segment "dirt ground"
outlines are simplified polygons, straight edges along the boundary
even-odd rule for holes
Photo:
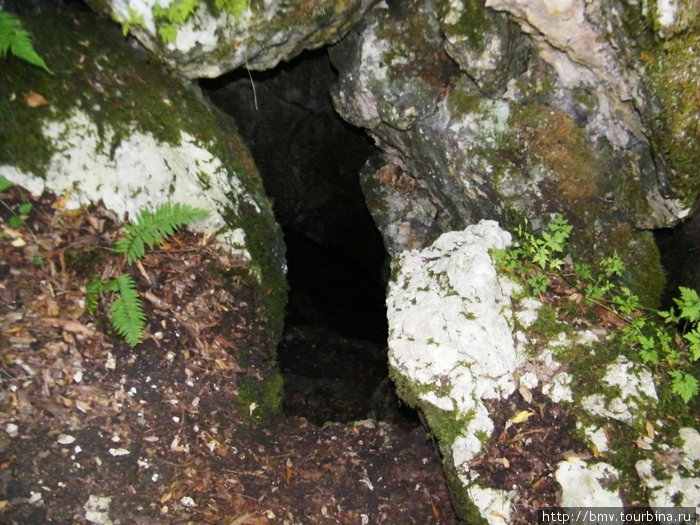
[[[275,353],[261,299],[245,279],[244,262],[215,248],[210,238],[181,232],[132,267],[110,249],[120,232],[116,218],[99,206],[89,212],[63,210],[61,199],[48,195],[35,199],[15,186],[0,195],[0,486],[0,522],[9,524],[70,523],[158,524],[203,523],[237,525],[273,523],[292,524],[456,524],[434,443],[423,427],[407,428],[371,420],[319,426],[305,419],[276,412],[277,376],[271,367]],[[110,294],[104,291],[95,314],[86,313],[85,287],[92,276],[108,279],[128,271],[137,283],[148,321],[145,340],[132,349],[115,334],[109,323]],[[26,202],[34,206],[14,228],[9,222]]]

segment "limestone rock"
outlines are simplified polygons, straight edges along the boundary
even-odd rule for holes
[[[87,0],[93,9],[111,16],[169,66],[189,78],[214,77],[243,66],[255,70],[269,69],[307,49],[314,49],[337,41],[360,18],[371,3],[369,0],[325,0],[310,2],[303,0],[277,0],[261,2],[254,0],[225,0],[214,2],[199,0]]]
[[[511,236],[493,221],[482,221],[463,230],[443,234],[427,248],[404,251],[394,259],[393,276],[388,289],[389,351],[390,372],[401,398],[422,411],[438,442],[456,508],[467,522],[474,523],[474,506],[486,523],[517,523],[517,513],[511,504],[519,500],[518,486],[495,486],[485,482],[471,466],[492,455],[481,455],[489,445],[502,442],[505,430],[497,432],[487,405],[519,395],[529,404],[523,392],[541,391],[555,403],[570,406],[590,450],[589,454],[564,453],[555,470],[561,493],[557,506],[618,507],[631,504],[617,487],[645,482],[653,505],[672,506],[678,503],[670,495],[681,495],[685,506],[694,506],[698,500],[698,457],[700,441],[696,430],[670,428],[657,394],[651,370],[640,362],[609,354],[609,335],[604,329],[566,330],[543,337],[535,328],[541,320],[539,310],[552,308],[533,298],[518,300],[519,287],[497,272],[489,251],[507,246]],[[674,449],[663,443],[662,433],[685,443],[683,449]],[[595,369],[589,378],[577,363],[587,355],[591,358],[584,367]],[[646,458],[631,466],[628,456]],[[661,476],[654,475],[661,463],[667,472]]]
[[[553,213],[563,213],[582,233],[574,249],[592,256],[618,251],[628,265],[631,287],[651,305],[658,300],[664,278],[652,237],[642,230],[672,226],[689,215],[698,185],[674,183],[660,159],[664,148],[648,141],[648,126],[659,114],[644,82],[644,72],[631,50],[634,43],[619,20],[622,15],[595,2],[571,1],[562,3],[491,0],[482,7],[463,1],[438,2],[438,10],[425,0],[413,0],[403,3],[378,3],[349,35],[330,51],[340,77],[332,94],[335,107],[346,120],[369,131],[389,163],[382,173],[399,170],[422,186],[437,214],[412,233],[424,236],[424,247],[442,232],[459,229],[483,219],[499,219],[512,226],[526,218],[535,226],[545,226]],[[384,227],[387,246],[402,246],[401,225],[415,223],[415,207],[401,207],[393,228]],[[376,198],[378,223],[387,223],[386,206]]]
[[[54,10],[22,16],[22,23],[34,34],[36,45],[56,73],[55,78],[21,61],[8,62],[0,88],[0,119],[3,137],[0,143],[0,174],[36,194],[48,189],[63,197],[65,207],[89,206],[100,201],[123,217],[134,217],[142,207],[152,208],[163,201],[180,202],[210,210],[210,216],[192,227],[216,235],[221,244],[240,257],[263,287],[275,290],[273,301],[279,317],[285,294],[283,242],[253,162],[229,121],[204,103],[198,93],[142,59],[129,48],[115,27],[101,23],[91,13]],[[23,93],[38,92],[49,102],[40,108],[27,105]]]

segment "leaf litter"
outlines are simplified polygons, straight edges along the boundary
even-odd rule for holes
[[[63,210],[61,199],[48,194],[35,198],[15,186],[2,192],[0,247],[0,522],[11,524],[55,523],[216,524],[357,524],[361,523],[456,524],[436,451],[422,426],[407,430],[387,423],[368,420],[349,424],[333,423],[320,427],[302,418],[280,415],[265,418],[264,408],[253,402],[241,403],[243,387],[268,372],[276,354],[259,292],[245,281],[245,262],[214,247],[213,239],[182,231],[129,271],[140,289],[148,321],[144,342],[133,349],[114,335],[103,302],[94,315],[86,315],[85,288],[90,278],[112,279],[124,270],[119,258],[107,249],[119,238],[120,225],[114,214],[99,205],[88,211]],[[12,210],[29,201],[34,207],[17,228],[6,226]]]

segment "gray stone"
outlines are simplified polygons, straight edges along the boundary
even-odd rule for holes
[[[310,2],[303,0],[276,0],[261,2],[250,0],[211,2],[200,0],[87,0],[94,9],[112,17],[169,66],[188,78],[215,77],[243,66],[253,70],[271,69],[282,61],[287,61],[307,49],[314,49],[337,41],[354,24],[359,20],[370,4],[370,0],[325,0]]]

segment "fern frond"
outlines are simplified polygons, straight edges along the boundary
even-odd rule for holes
[[[127,262],[131,263],[143,257],[146,245],[150,248],[161,243],[168,237],[172,235],[177,228],[198,219],[206,217],[209,211],[178,203],[163,203],[156,207],[154,213],[147,209],[142,209],[134,220],[124,226],[124,238],[115,244],[115,251],[126,254]]]
[[[126,341],[132,347],[141,342],[145,325],[145,316],[134,280],[129,274],[122,274],[114,280],[107,282],[108,288],[115,289],[119,296],[110,307],[110,314],[112,326]]]
[[[8,13],[0,12],[0,56],[6,56],[9,50],[15,56],[33,65],[41,68],[53,75],[53,73],[36,51],[32,43],[30,34],[22,28],[20,21],[14,16]]]
[[[98,278],[94,278],[87,283],[85,291],[86,311],[89,314],[95,313],[97,309],[99,298],[99,294],[104,288],[104,281]]]

